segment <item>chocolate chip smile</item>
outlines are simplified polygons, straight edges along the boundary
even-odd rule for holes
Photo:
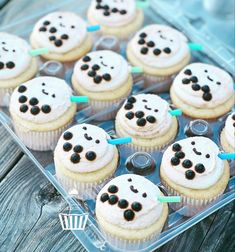
[[[3,50],[7,52],[10,51],[8,50],[4,47],[2,47]]]
[[[195,149],[197,148],[193,148],[194,153],[197,155],[201,155],[203,154]]]
[[[150,108],[146,105],[145,106],[144,105],[145,109],[150,110],[152,109]]]
[[[131,191],[135,193],[138,193],[138,190],[133,187],[135,186],[131,185],[130,188]]]
[[[102,62],[101,60],[101,64],[106,67],[109,65],[104,64],[103,60]]]
[[[213,81],[212,77],[211,79],[210,76],[207,76],[207,79],[211,81]]]
[[[91,141],[92,139],[93,138],[87,135],[89,134],[85,133],[84,136],[88,141]]]
[[[45,89],[42,89],[42,93],[46,94],[44,95],[48,95],[50,94],[46,92]]]
[[[59,25],[61,27],[65,27],[65,24],[64,26],[61,22]]]
[[[165,40],[168,38],[164,37],[161,33],[160,37]]]

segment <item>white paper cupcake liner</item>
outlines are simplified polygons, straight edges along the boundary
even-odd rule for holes
[[[150,91],[155,92],[164,92],[169,91],[170,87],[172,83],[172,80],[175,75],[163,76],[156,76],[145,74],[143,74],[144,82],[144,86],[146,89],[150,89]]]
[[[14,123],[14,128],[17,135],[27,147],[33,150],[40,151],[45,151],[54,150],[55,147],[59,138],[64,131],[71,125],[72,121],[69,122],[69,123],[64,126],[52,131],[30,131],[29,129],[25,128],[18,124]]]
[[[7,107],[9,106],[10,99],[12,92],[13,94],[14,89],[15,88],[0,88],[0,106]]]
[[[224,190],[222,190],[219,194],[212,198],[208,199],[196,199],[188,197],[179,193],[172,188],[161,178],[161,181],[164,186],[165,187],[168,194],[174,196],[180,196],[181,198],[181,202],[179,203],[169,203],[170,207],[175,211],[179,210],[180,208],[185,207],[185,209],[183,209],[181,214],[188,217],[192,216],[196,214],[205,208],[211,203],[215,200],[217,199],[223,194]]]

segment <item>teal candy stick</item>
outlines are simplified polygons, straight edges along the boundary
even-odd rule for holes
[[[201,44],[193,43],[188,43],[188,45],[191,50],[198,51],[202,51],[203,50],[203,46]]]
[[[142,67],[134,66],[135,67],[131,67],[131,73],[142,73],[143,72],[143,68]]]
[[[230,160],[235,159],[235,153],[219,153],[218,156],[220,159],[225,160]]]
[[[88,102],[89,100],[90,99],[86,96],[71,96],[70,99],[71,102],[81,103],[84,102]]]
[[[97,31],[101,29],[100,25],[91,25],[93,26],[88,26],[87,28],[87,32],[90,32]]]
[[[36,49],[29,50],[29,52],[28,52],[30,56],[37,56],[45,54],[48,54],[49,53],[49,49],[47,48],[40,48]]]
[[[169,113],[173,116],[178,116],[182,115],[182,110],[180,109],[173,109],[175,110],[170,110]]]
[[[167,202],[166,203],[181,202],[181,197],[179,196],[158,196],[158,200],[163,203]]]
[[[109,144],[115,145],[124,144],[130,143],[132,142],[132,138],[130,137],[127,137],[123,138],[109,139],[107,140]]]
[[[136,0],[136,4],[137,8],[143,8],[141,9],[149,7],[149,1],[147,0]]]

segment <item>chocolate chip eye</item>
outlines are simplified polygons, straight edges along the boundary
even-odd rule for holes
[[[170,41],[171,42],[173,42],[172,38]]]
[[[160,110],[156,109],[155,108],[154,112],[158,112]]]
[[[62,17],[63,16],[59,16],[57,17],[61,19]]]
[[[190,143],[193,145],[195,145],[195,142],[193,141]]]
[[[111,68],[112,69],[114,69],[113,65]]]
[[[100,56],[100,60],[101,59],[104,57]]]
[[[4,42],[2,42],[2,44],[7,44]]]
[[[11,51],[16,52],[16,50],[14,49]]]
[[[84,126],[83,129],[86,130],[87,130],[87,127]]]
[[[204,70],[205,73],[209,72],[207,71],[209,70]]]
[[[70,27],[73,29],[76,27],[73,25]]]
[[[128,182],[132,182],[132,179],[130,178],[129,177]]]
[[[42,86],[45,86],[47,84],[43,83],[42,82]]]
[[[56,97],[54,93],[52,96],[54,99]]]
[[[147,196],[146,192],[145,194],[144,192],[142,195],[143,198],[146,198]]]
[[[98,140],[96,140],[95,143],[98,144],[101,142]]]
[[[206,158],[210,158],[210,155],[208,154],[206,154]]]
[[[216,82],[217,85],[221,85],[221,82]]]
[[[144,99],[141,101],[146,102],[148,101]]]

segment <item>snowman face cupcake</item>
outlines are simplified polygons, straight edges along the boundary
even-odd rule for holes
[[[40,19],[36,24],[33,31],[33,39],[39,47],[44,47],[49,48],[49,52],[61,53],[65,53],[81,45],[85,39],[87,34],[86,28],[86,24],[80,17],[73,13],[69,12],[53,12]]]
[[[164,153],[162,161],[161,169],[163,169],[168,178],[175,183],[188,188],[197,189],[202,189],[207,188],[213,185],[218,181],[221,176],[223,172],[224,166],[224,162],[218,157],[219,151],[220,153],[218,146],[214,142],[207,138],[203,137],[191,137],[179,141],[170,146]]]
[[[13,93],[11,99],[11,111],[15,114],[21,118],[31,122],[42,123],[49,122],[55,120],[64,114],[71,106],[70,97],[72,94],[72,89],[68,86],[64,80],[53,77],[38,77],[27,82],[19,86]]]
[[[0,81],[9,79],[17,77],[25,71],[26,71],[30,64],[31,60],[31,58],[28,52],[29,52],[30,48],[27,42],[20,38],[16,36],[5,33],[0,33]]]
[[[130,42],[129,46],[137,59],[143,64],[150,67],[154,68],[158,68],[162,69],[171,67],[181,62],[185,58],[189,55],[189,49],[187,43],[187,38],[183,34],[176,30],[170,27],[163,25],[149,25],[144,28],[138,32]]]
[[[194,107],[201,108],[214,108],[220,105],[229,100],[229,98],[234,94],[233,85],[233,81],[230,75],[221,69],[217,67],[211,65],[200,63],[194,63],[187,66],[178,74],[173,83],[172,88],[179,99]]]
[[[129,76],[129,72],[128,65],[125,59],[120,55],[111,51],[103,50],[101,51],[91,52],[84,57],[76,63],[74,70],[74,75],[78,83],[84,88],[93,92],[98,91],[105,91],[112,90],[117,88],[125,83]]]
[[[110,162],[111,162],[114,156],[115,146],[108,144],[107,139],[110,139],[110,136],[102,129],[96,126],[88,124],[81,124],[70,128],[60,138],[56,148],[55,152],[58,157],[64,157],[60,160],[66,168],[71,171],[81,173],[85,173],[95,171],[100,169],[106,166]]]
[[[229,115],[226,120],[225,125],[224,132],[227,143],[228,142],[231,147],[235,149],[235,113],[233,113]]]
[[[143,177],[136,175],[128,174],[126,175],[119,176],[112,180],[104,186],[97,196],[96,207],[96,211],[100,217],[104,218],[108,223],[127,229],[142,229],[149,226],[158,220],[162,213],[163,208],[163,204],[157,200],[161,193],[157,186],[148,180]]]

